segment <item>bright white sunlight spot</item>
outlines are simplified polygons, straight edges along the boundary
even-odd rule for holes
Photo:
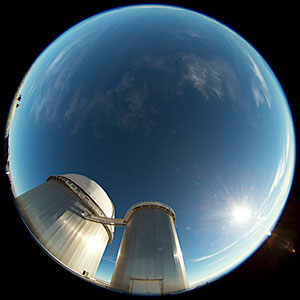
[[[251,217],[251,212],[249,208],[245,206],[237,206],[239,207],[235,207],[233,211],[233,218],[236,223],[244,223],[248,221]]]

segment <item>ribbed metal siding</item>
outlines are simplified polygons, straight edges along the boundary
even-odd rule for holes
[[[157,280],[161,282],[161,293],[166,294],[187,289],[187,280],[185,268],[179,243],[174,224],[173,219],[168,213],[160,209],[145,207],[145,208],[136,210],[131,216],[128,221],[125,230],[119,251],[111,282],[111,288],[124,291],[130,293],[133,280]]]
[[[87,194],[88,194],[91,199],[95,202],[95,204],[99,206],[106,217],[111,218],[115,217],[114,216],[114,207],[110,199],[104,190],[96,182],[85,176],[78,174],[63,174],[56,177],[60,177],[69,179],[78,186]]]
[[[108,235],[106,230],[103,225],[85,220],[80,215],[87,209],[74,193],[60,182],[54,180],[50,180],[45,183],[30,191],[16,198],[17,205],[24,220],[26,225],[37,240],[53,257],[72,270],[81,274],[85,271],[89,272],[89,277],[94,277],[104,251],[108,241]]]

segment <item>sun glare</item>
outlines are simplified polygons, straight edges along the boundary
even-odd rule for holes
[[[251,212],[249,208],[244,206],[240,206],[235,208],[234,209],[232,213],[233,217],[233,219],[235,222],[236,223],[244,223],[250,220],[251,216]]]

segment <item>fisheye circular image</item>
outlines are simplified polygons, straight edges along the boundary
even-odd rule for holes
[[[12,102],[6,129],[7,157],[6,171],[10,179],[17,209],[28,230],[47,254],[69,271],[90,282],[122,293],[140,295],[163,295],[186,291],[214,281],[236,268],[256,251],[273,230],[284,208],[291,186],[295,165],[295,137],[293,123],[287,100],[278,80],[264,59],[247,41],[223,24],[198,12],[179,7],[159,5],[136,5],[113,9],[88,18],[63,33],[42,52],[25,75]]]

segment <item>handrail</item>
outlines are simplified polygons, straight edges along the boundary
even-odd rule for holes
[[[133,205],[128,209],[124,218],[127,222],[131,216],[136,210],[146,208],[154,208],[162,210],[169,214],[172,218],[174,223],[176,222],[176,216],[174,211],[170,206],[160,202],[154,201],[147,201],[143,202],[140,202]]]
[[[88,211],[86,211],[80,215],[87,220],[103,224],[109,225],[122,226],[126,226],[126,221],[123,219],[116,218],[112,218],[102,217],[90,214]]]

